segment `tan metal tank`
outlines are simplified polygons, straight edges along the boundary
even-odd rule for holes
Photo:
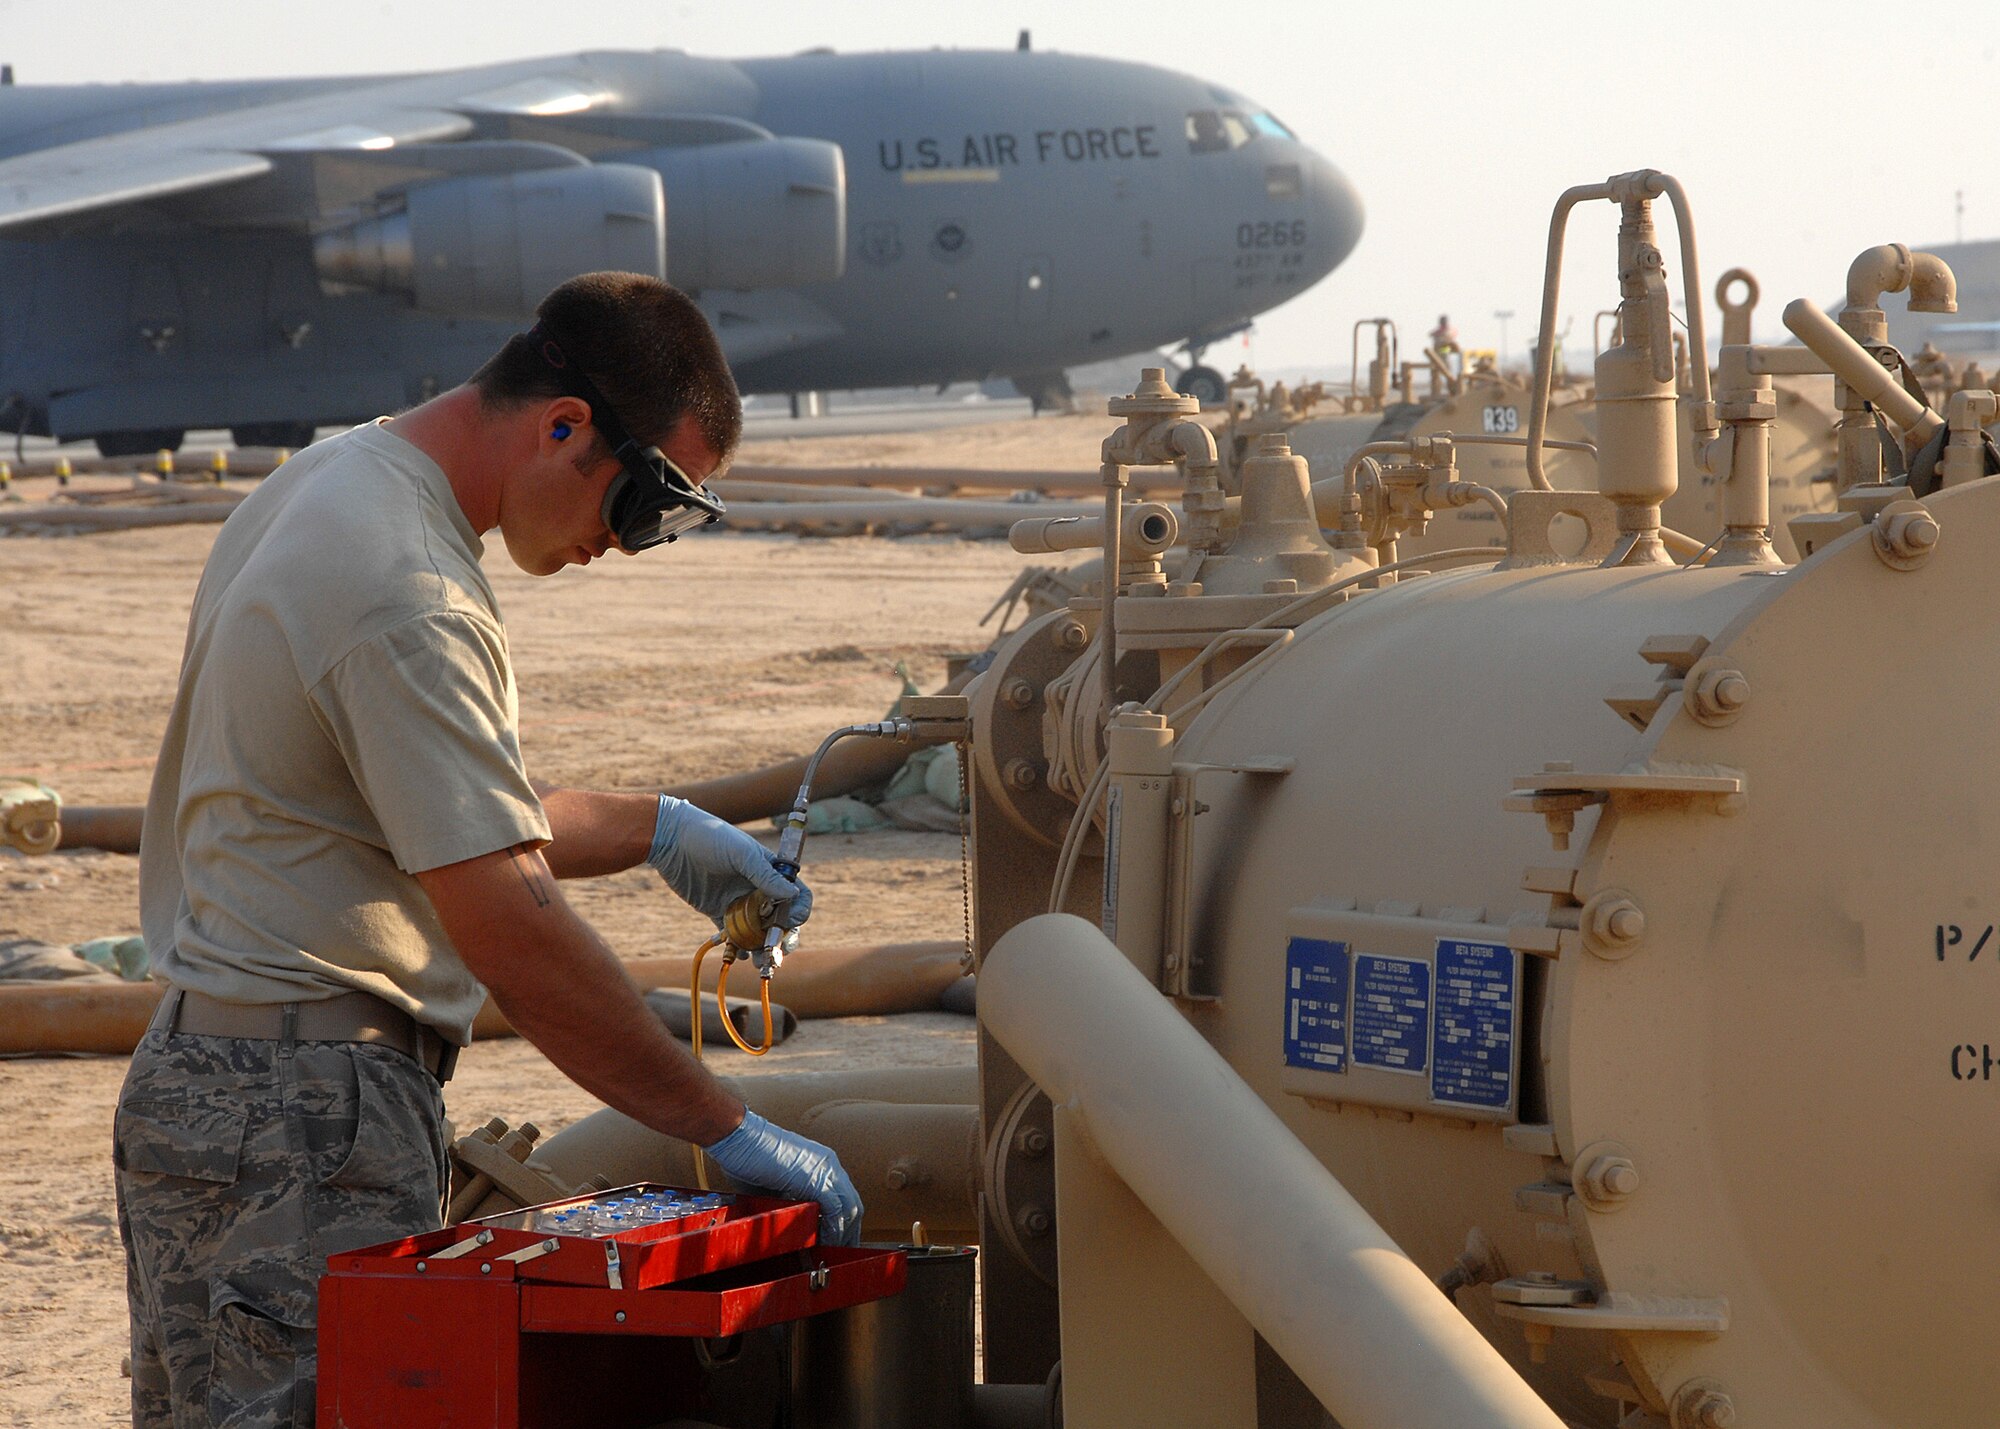
[[[1801,570],[1522,570],[1444,574],[1359,599],[1301,631],[1292,649],[1193,724],[1173,752],[1177,768],[1206,767],[1183,878],[1161,888],[1180,957],[1201,959],[1183,1011],[1419,1265],[1442,1274],[1477,1230],[1516,1273],[1502,1293],[1465,1292],[1462,1306],[1561,1411],[1589,1424],[1620,1422],[1589,1377],[1621,1354],[1637,1401],[1667,1402],[1691,1378],[1719,1379],[1749,1423],[1802,1426],[1975,1423],[2000,1397],[2000,1369],[1986,1348],[1996,1317],[1944,1313],[1935,1288],[2000,1273],[1992,1199],[2000,1148],[1973,1101],[1990,1072],[1975,960],[1990,850],[1964,837],[1974,810],[2000,798],[2000,775],[1982,762],[1951,775],[1950,812],[1904,792],[1932,781],[1893,752],[1857,759],[1876,731],[1923,728],[1928,749],[1983,748],[1991,716],[1975,702],[1939,698],[1941,668],[1979,688],[2000,676],[2000,628],[1983,614],[1942,641],[1905,639],[1937,608],[1988,609],[1983,546],[2000,538],[2000,491],[1981,485],[1931,503],[1944,539],[1919,574],[1886,563],[1863,531]],[[1287,948],[1297,938],[1346,943],[1355,957],[1410,959],[1441,996],[1440,938],[1506,949],[1504,987],[1521,1015],[1502,1107],[1456,1107],[1425,1074],[1426,1051],[1377,1028],[1371,1067],[1351,1040],[1343,1073],[1287,1064]],[[1522,777],[1550,803],[1578,803],[1570,850],[1553,851],[1541,819],[1502,806]],[[1539,1311],[1538,1274],[1595,1303]],[[1220,773],[1281,755],[1297,761],[1283,776]],[[1378,997],[1412,997],[1402,977],[1377,976]],[[1539,1329],[1554,1333],[1546,1365],[1528,1363]],[[1623,712],[1659,707],[1642,732]],[[1827,658],[1832,632],[1855,659]]]
[[[1153,1107],[1115,1022],[1087,1047],[1034,1008],[1125,1009],[1136,1036],[1164,1035],[1143,1004],[1097,979],[1082,935],[1027,923],[1014,954],[993,945],[1049,906],[1098,922],[1141,977],[1221,1058],[1203,1088],[1236,1079],[1284,1125],[1269,1152],[1300,1144],[1569,1423],[1600,1426],[1878,1426],[1985,1422],[2000,1386],[1986,1343],[2000,1316],[1958,1313],[1936,1291],[2000,1271],[1992,1202],[2000,1145],[1970,1100],[1993,1074],[1975,1006],[1987,863],[1974,810],[2000,797],[2000,768],[1957,760],[1945,795],[1892,731],[1922,729],[1924,751],[1981,749],[1991,715],[1948,691],[2000,679],[2000,633],[1983,546],[2000,535],[2000,489],[1974,452],[1985,404],[1967,400],[1950,425],[1963,479],[1919,503],[1908,486],[1859,487],[1799,528],[1812,559],[1790,568],[1772,555],[1773,375],[1828,369],[1923,442],[1946,424],[1874,383],[1831,323],[1787,310],[1814,350],[1726,346],[1719,377],[1677,403],[1664,308],[1648,202],[1679,186],[1644,173],[1565,196],[1620,204],[1625,336],[1600,369],[1600,396],[1625,404],[1604,451],[1605,497],[1516,492],[1503,561],[1410,579],[1339,567],[1316,616],[1309,596],[1276,615],[1264,646],[1220,679],[1111,717],[1103,757],[1075,720],[1084,659],[1060,654],[1065,619],[1090,641],[1088,602],[1022,631],[987,677],[1027,682],[1035,731],[979,690],[975,843],[982,978],[1003,990],[981,1037],[989,1167],[988,1347],[1025,1368],[1059,1305],[1068,1423],[1120,1424],[1136,1377],[1176,1423],[1288,1423],[1304,1382],[1350,1426],[1528,1422],[1330,1401],[1311,1365],[1250,1348],[1260,1334],[1276,1347],[1316,1310],[1241,1256],[1284,1258],[1282,1235],[1255,1242],[1201,1222],[1176,1195],[1205,1134],[1233,1147],[1229,1096],[1195,1089],[1149,1144],[1111,1136]],[[1717,549],[1706,565],[1673,565],[1660,547],[1661,514],[1689,448],[1715,467]],[[1061,1087],[1053,1184],[1005,1149],[1038,1114],[1023,1063]],[[1146,1357],[1175,1316],[1200,1303],[1224,1325],[1208,1353],[1166,1366]],[[1291,1215],[1248,1151],[1228,1217]],[[1024,792],[993,756],[1018,727],[1015,761],[1045,759],[1047,788]],[[1169,645],[1176,594],[1120,603]],[[1202,659],[1140,672],[1132,614],[1121,613],[1121,672],[1138,683]],[[1549,524],[1564,509],[1589,528],[1584,551],[1553,551]],[[1023,1209],[1048,1203],[1054,1227],[1030,1237]],[[1064,1147],[1109,1170],[1063,1173]],[[1047,985],[1006,980],[1010,956]]]

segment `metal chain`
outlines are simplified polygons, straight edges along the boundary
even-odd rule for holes
[[[962,956],[962,971],[971,972],[975,962],[972,913],[972,890],[969,848],[970,822],[969,782],[967,766],[970,752],[969,742],[959,742],[954,745],[958,766],[959,817],[961,840],[961,879],[964,946]]]

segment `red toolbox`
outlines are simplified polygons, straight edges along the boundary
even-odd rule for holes
[[[557,1429],[571,1424],[601,1429],[636,1429],[700,1411],[712,1341],[897,1294],[906,1282],[902,1250],[818,1246],[816,1205],[745,1195],[714,1194],[646,1184],[540,1206],[333,1256],[319,1290],[318,1423],[325,1429]]]

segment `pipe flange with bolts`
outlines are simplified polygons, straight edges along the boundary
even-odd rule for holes
[[[1053,1108],[1048,1096],[1032,1083],[1023,1084],[1003,1110],[985,1152],[984,1181],[989,1223],[1006,1249],[1044,1283],[1052,1287],[1058,1283],[1053,1144]]]

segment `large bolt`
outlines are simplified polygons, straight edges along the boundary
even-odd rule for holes
[[[1925,513],[1900,513],[1890,518],[1883,533],[1885,543],[1893,553],[1906,558],[1919,557],[1929,552],[1937,543],[1940,533],[1937,521]]]
[[[1037,1204],[1023,1209],[1016,1220],[1020,1228],[1028,1236],[1039,1237],[1047,1234],[1052,1227],[1052,1218],[1046,1209]]]
[[[1014,1144],[1018,1153],[1024,1157],[1032,1159],[1042,1157],[1049,1149],[1050,1139],[1048,1133],[1040,1127],[1025,1127],[1018,1133]]]
[[[1933,552],[1940,538],[1940,530],[1936,519],[1919,504],[1913,501],[1894,502],[1878,516],[1873,527],[1873,538],[1876,552],[1885,563],[1898,570],[1911,570],[1924,563]]]
[[[1731,1429],[1738,1420],[1733,1399],[1720,1385],[1708,1380],[1696,1380],[1686,1384],[1675,1394],[1671,1408],[1671,1423],[1674,1429]]]
[[[1008,761],[1003,771],[1007,784],[1018,790],[1027,790],[1036,786],[1042,779],[1042,767],[1039,761],[1018,757]]]
[[[1006,681],[1001,690],[1001,697],[1004,703],[1014,710],[1026,710],[1034,701],[1034,688],[1028,680],[1022,677],[1016,676]]]
[[[1690,688],[1687,696],[1691,712],[1701,721],[1711,723],[1724,722],[1734,719],[1749,701],[1750,689],[1746,677],[1737,669],[1717,668],[1703,671]]]
[[[1618,1154],[1603,1154],[1593,1158],[1577,1179],[1577,1189],[1587,1203],[1599,1207],[1620,1203],[1637,1192],[1642,1181],[1637,1168],[1629,1157]]]
[[[1057,643],[1064,649],[1075,651],[1083,649],[1088,643],[1089,637],[1088,631],[1082,623],[1073,619],[1064,622],[1057,628],[1056,635]]]
[[[1643,910],[1631,896],[1615,891],[1606,891],[1593,896],[1583,909],[1581,920],[1586,947],[1602,958],[1620,958],[1635,950],[1645,935],[1648,920]]]
[[[914,1158],[904,1157],[894,1161],[885,1172],[884,1181],[890,1190],[901,1191],[912,1185],[927,1185],[931,1178],[921,1162]]]

